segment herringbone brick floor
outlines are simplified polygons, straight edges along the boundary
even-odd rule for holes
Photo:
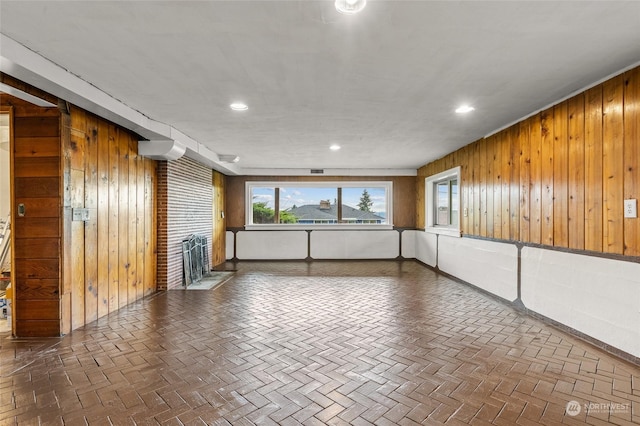
[[[0,340],[0,424],[131,425],[295,424],[410,425],[417,424],[484,425],[585,424],[638,424],[640,420],[640,369],[517,311],[473,289],[445,278],[415,262],[359,262],[239,263],[235,278],[212,291],[172,291],[155,295],[59,339],[12,340],[5,335]],[[576,401],[580,412],[565,413],[569,401]]]

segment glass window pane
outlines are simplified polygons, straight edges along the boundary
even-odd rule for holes
[[[446,226],[450,224],[450,212],[449,203],[450,199],[449,190],[449,181],[441,182],[436,184],[436,206],[435,225],[442,225]]]
[[[279,202],[280,212],[280,223],[317,224],[334,224],[338,223],[337,210],[337,188],[305,187],[280,187],[280,198]]]
[[[451,187],[450,195],[451,193],[450,199],[451,210],[450,225],[458,226],[459,211],[458,200],[458,181],[454,179],[451,182],[450,189]]]
[[[261,187],[253,187],[251,192],[253,211],[253,224],[259,224],[274,223],[275,219],[275,188]]]
[[[386,189],[379,187],[351,187],[342,189],[342,223],[365,224],[387,224],[387,204]]]

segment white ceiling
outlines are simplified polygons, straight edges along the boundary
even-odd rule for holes
[[[152,119],[167,124],[219,154],[240,155],[240,170],[249,173],[264,169],[330,168],[339,169],[415,169],[640,61],[640,1],[370,1],[360,15],[348,16],[337,13],[331,1],[0,1],[0,32]],[[473,105],[477,110],[464,116],[453,113],[462,102]],[[249,110],[242,113],[229,110],[230,102],[247,102]],[[333,142],[343,146],[338,152],[328,150]]]

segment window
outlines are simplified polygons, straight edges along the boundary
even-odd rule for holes
[[[250,229],[271,228],[293,228],[304,229],[333,226],[342,228],[352,226],[357,228],[366,227],[392,227],[391,207],[392,193],[392,182],[308,182],[304,183],[284,182],[246,182],[246,226]]]
[[[460,168],[459,167],[428,177],[425,181],[426,203],[425,209],[426,211],[426,231],[451,235],[460,236],[460,193],[459,189],[460,175]]]

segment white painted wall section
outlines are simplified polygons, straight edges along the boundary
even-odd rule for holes
[[[305,259],[307,256],[307,243],[308,239],[306,231],[241,231],[236,234],[236,255],[239,260],[274,260],[279,259],[286,260]]]
[[[416,235],[418,231],[412,230],[406,230],[401,233],[401,253],[404,259],[411,259],[416,258]]]
[[[399,234],[396,230],[382,231],[366,231],[313,231],[311,234],[311,257],[315,259],[395,259],[399,254],[400,243],[399,238]]]
[[[225,250],[226,261],[227,260],[232,260],[234,256],[234,241],[235,243],[234,233],[230,231],[226,231]]]
[[[438,258],[438,265],[441,270],[509,301],[514,301],[517,297],[517,260],[518,252],[517,247],[513,244],[466,238],[459,238],[440,235],[438,245],[439,249]]]
[[[640,356],[640,264],[615,260],[528,247],[522,249],[522,300],[526,307],[545,316],[635,356]]]
[[[416,242],[416,259],[432,267],[436,267],[437,257],[437,235],[432,233],[417,231],[415,240]]]

